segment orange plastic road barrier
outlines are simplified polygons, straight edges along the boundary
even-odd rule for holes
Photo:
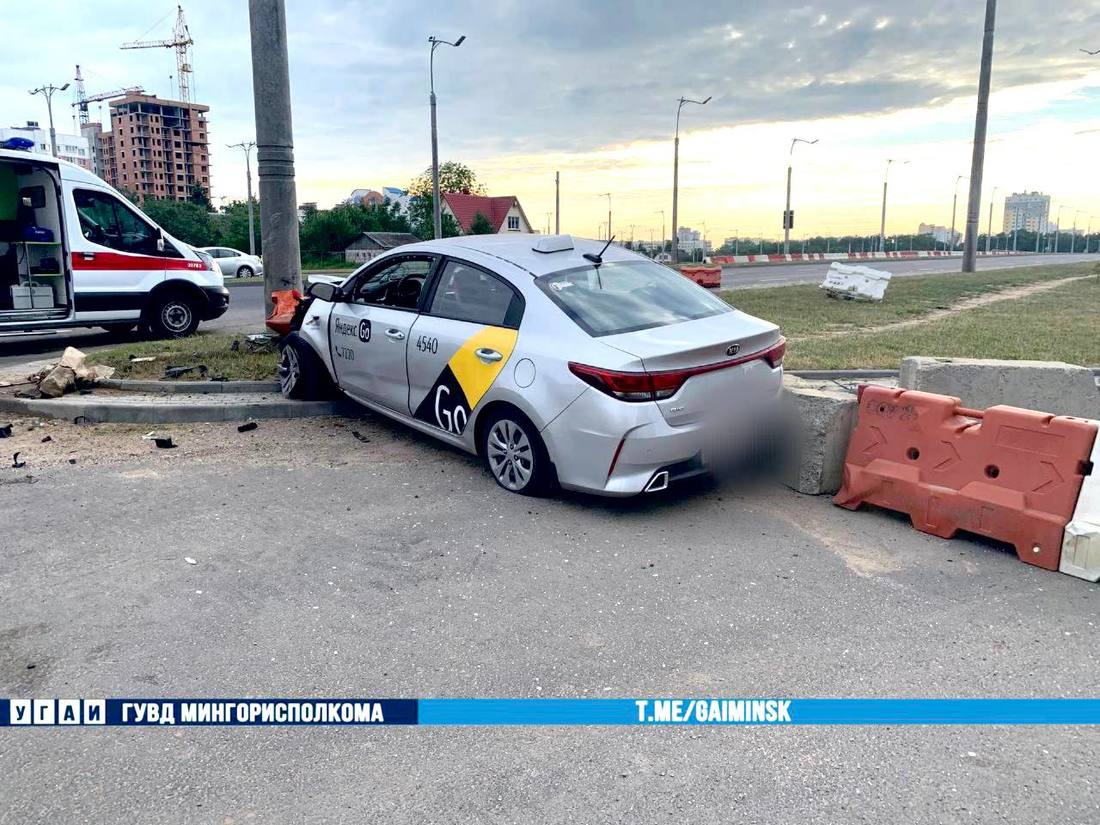
[[[719,287],[721,284],[721,273],[722,271],[720,266],[682,266],[681,273],[698,284],[705,287]]]
[[[1098,430],[1095,422],[1003,406],[992,407],[983,412],[961,408],[959,398],[865,385],[860,387],[858,421],[847,451],[843,485],[833,502],[854,511],[864,502],[908,514],[917,530],[948,539],[961,529],[1013,544],[1020,560],[1050,570],[1058,570],[1064,529],[1072,515],[1084,477],[1091,469],[1088,459]]]
[[[277,334],[286,336],[290,331],[290,325],[296,309],[303,296],[298,290],[277,290],[272,292],[273,308],[271,315],[266,319],[266,326]]]

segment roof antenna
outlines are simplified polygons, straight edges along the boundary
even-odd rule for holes
[[[615,236],[612,236],[601,250],[600,253],[595,254],[591,253],[584,253],[581,257],[594,263],[597,267],[603,263],[602,256],[613,241]]]

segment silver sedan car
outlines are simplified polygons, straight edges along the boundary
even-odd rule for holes
[[[499,485],[518,494],[541,494],[559,486],[609,496],[625,496],[664,489],[677,480],[704,473],[721,457],[748,445],[762,422],[773,420],[780,393],[785,340],[775,325],[739,311],[671,269],[619,247],[568,236],[486,235],[451,238],[405,246],[367,263],[340,283],[314,282],[280,353],[279,378],[285,396],[315,398],[335,388],[359,403],[482,458]]]
[[[206,247],[201,249],[213,258],[225,277],[247,278],[264,274],[262,259],[258,256],[248,254],[235,249],[224,247]]]

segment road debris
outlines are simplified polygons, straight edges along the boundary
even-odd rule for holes
[[[13,424],[9,423],[0,427],[0,438],[7,438],[11,437],[12,433],[12,425]]]
[[[258,429],[258,422],[252,421],[239,425],[236,430],[241,433],[252,431]]]
[[[197,565],[197,561],[193,558],[189,557],[184,557],[184,560],[187,564],[192,565]]]
[[[156,437],[153,439],[155,444],[158,449],[173,449],[177,446],[169,435],[165,437]]]
[[[370,438],[365,436],[358,431],[352,430],[352,436],[361,442],[368,443],[372,440]]]
[[[20,469],[26,466],[26,462],[19,459],[21,452],[18,451],[13,454],[12,467],[14,469]]]
[[[57,398],[75,389],[89,390],[100,381],[111,378],[115,373],[115,368],[101,365],[90,366],[86,363],[87,355],[74,347],[67,347],[58,363],[28,377],[28,381],[36,385],[35,389],[20,391],[16,396],[27,398]]]
[[[145,363],[152,362],[156,360],[156,356],[137,356],[131,355],[129,358],[130,363]]]

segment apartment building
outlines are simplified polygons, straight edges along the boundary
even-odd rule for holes
[[[100,174],[113,186],[134,193],[141,201],[148,197],[187,200],[195,184],[202,186],[210,196],[210,180],[207,119],[208,106],[164,99],[145,94],[131,94],[110,101],[110,130],[100,133],[95,165],[102,170]]]

